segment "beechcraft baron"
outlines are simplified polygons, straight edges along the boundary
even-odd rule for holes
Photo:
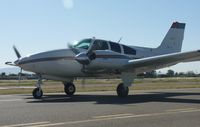
[[[12,65],[17,66],[24,70],[30,71],[35,73],[38,75],[38,79],[36,87],[33,91],[33,97],[37,99],[42,97],[43,93],[41,87],[42,83],[42,79],[48,79],[62,81],[65,87],[64,88],[66,95],[73,95],[76,89],[73,83],[74,79],[78,78],[93,77],[106,77],[111,76],[113,77],[120,76],[123,82],[119,84],[116,91],[119,97],[126,97],[129,91],[129,87],[131,86],[134,79],[138,73],[146,72],[174,65],[181,62],[197,61],[200,60],[200,50],[198,50],[187,52],[181,52],[182,44],[184,36],[185,23],[174,22],[163,40],[160,46],[156,48],[148,48],[132,46],[123,45],[115,42],[92,38],[82,40],[75,45],[71,46],[67,49],[62,49],[44,52],[25,57],[21,57],[21,56],[16,47],[13,47],[16,54],[18,58],[14,63],[10,62],[6,62],[7,65]]]

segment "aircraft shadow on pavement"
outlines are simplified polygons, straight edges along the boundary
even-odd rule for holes
[[[163,92],[157,92],[155,93],[143,94],[129,95],[128,97],[124,98],[117,97],[116,95],[75,95],[71,97],[67,97],[66,95],[47,95],[42,99],[37,100],[33,100],[33,98],[26,98],[32,100],[27,102],[28,103],[58,103],[77,102],[94,102],[97,104],[135,104],[139,103],[158,102],[162,102],[181,103],[189,103],[200,104],[200,99],[198,98],[192,99],[187,97],[191,96],[195,96],[193,95],[199,96],[200,94],[200,93],[189,93],[181,92],[183,93],[177,92],[179,93]]]

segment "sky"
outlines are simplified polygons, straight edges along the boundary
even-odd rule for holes
[[[55,49],[66,48],[68,43],[83,39],[83,38],[94,37],[108,40],[117,41],[122,37],[121,43],[131,45],[156,48],[161,42],[172,23],[172,22],[177,21],[186,23],[185,37],[184,39],[182,51],[188,51],[200,49],[200,4],[200,0],[130,0],[0,0],[0,68],[10,67],[4,64],[7,61],[13,61],[17,59],[12,47],[14,44],[18,48],[22,56]],[[200,62],[195,62],[191,63],[186,63],[177,65],[166,69],[174,69],[175,71],[182,72],[192,71],[200,73]]]

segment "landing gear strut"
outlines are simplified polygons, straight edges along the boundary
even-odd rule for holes
[[[75,85],[71,82],[62,83],[64,84],[64,90],[66,94],[67,95],[71,96],[74,95],[74,94],[76,90],[76,89]]]
[[[117,90],[116,90],[119,97],[127,97],[129,92],[129,88],[122,83],[120,83],[117,88]]]
[[[43,92],[41,88],[42,83],[42,79],[41,75],[40,75],[37,82],[36,87],[33,91],[32,94],[35,99],[39,99],[42,98],[43,94]]]

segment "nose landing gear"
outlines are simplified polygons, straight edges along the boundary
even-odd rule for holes
[[[62,83],[64,84],[64,90],[66,94],[67,95],[71,96],[74,95],[74,94],[76,90],[76,89],[75,85],[71,82],[66,82]]]
[[[36,84],[36,88],[33,90],[32,94],[35,99],[39,99],[42,98],[43,94],[42,87],[41,89],[42,82],[42,78],[40,74],[38,80]]]
[[[129,90],[128,86],[126,86],[122,83],[121,82],[118,86],[116,92],[117,90],[117,95],[120,97],[127,97],[129,92]]]
[[[38,99],[42,98],[43,94],[43,92],[41,88],[35,88],[32,93],[34,98],[37,99]]]

